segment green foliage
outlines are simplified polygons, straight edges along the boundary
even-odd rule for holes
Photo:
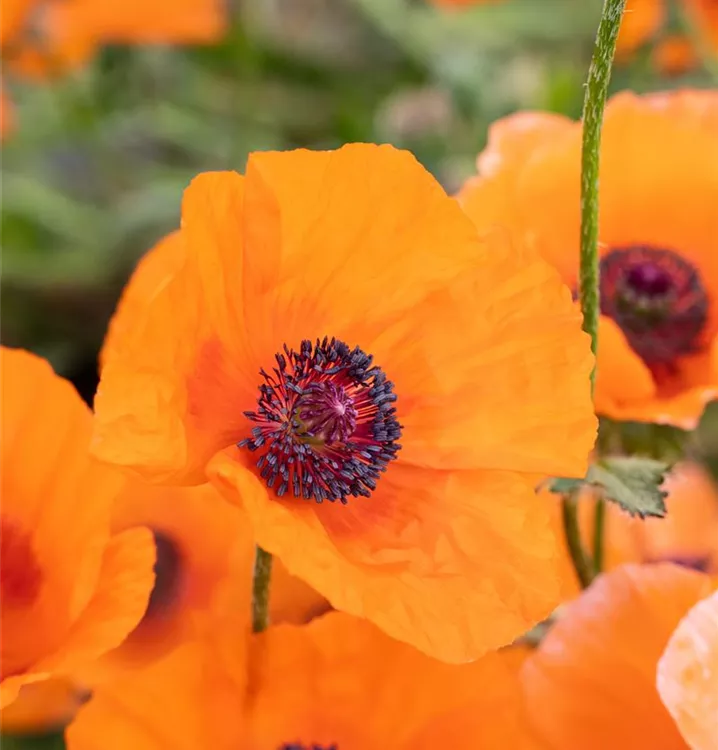
[[[0,745],[3,750],[64,750],[65,746],[64,738],[62,734],[33,736],[29,735],[0,735]]]
[[[595,489],[607,500],[615,503],[632,516],[645,517],[663,517],[666,513],[665,500],[666,493],[660,488],[670,467],[666,464],[649,458],[619,456],[621,457],[606,457],[591,465],[585,479],[559,478],[551,480],[547,486],[552,492],[564,495],[575,493],[585,486]]]

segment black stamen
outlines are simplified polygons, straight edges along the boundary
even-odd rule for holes
[[[259,371],[266,382],[260,385],[257,411],[244,414],[259,425],[251,429],[251,436],[237,444],[252,451],[263,450],[257,461],[260,475],[280,498],[289,492],[299,498],[347,502],[349,496],[370,496],[380,475],[397,455],[401,427],[396,418],[394,385],[378,367],[372,365],[372,357],[357,347],[352,350],[343,342],[326,337],[313,343],[307,340],[302,342],[298,353],[284,345],[284,354],[276,354],[277,366],[271,375],[264,370]]]

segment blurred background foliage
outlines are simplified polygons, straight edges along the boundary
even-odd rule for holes
[[[450,12],[417,0],[235,0],[228,5],[228,27],[221,43],[203,47],[114,46],[102,48],[88,66],[51,80],[23,80],[4,69],[3,85],[13,104],[13,127],[2,143],[2,340],[6,345],[24,347],[43,355],[91,401],[97,381],[97,352],[120,291],[138,258],[168,231],[178,227],[182,191],[197,172],[218,169],[243,170],[248,153],[256,149],[332,148],[348,141],[389,142],[412,151],[451,193],[472,173],[491,121],[519,109],[542,109],[579,117],[585,77],[603,0],[507,0]],[[711,84],[708,64],[677,75],[658,68],[649,44],[613,72],[612,91],[628,88],[642,91]],[[703,451],[718,457],[718,405],[698,431]],[[3,748],[61,748],[61,739],[42,741],[3,738]],[[718,476],[718,459],[711,460]]]
[[[139,256],[178,222],[182,190],[197,172],[215,169],[243,169],[249,151],[300,147],[331,148],[347,141],[389,142],[412,150],[451,192],[473,168],[475,156],[485,143],[487,126],[493,120],[517,109],[538,108],[579,116],[583,85],[602,0],[513,0],[449,12],[415,0],[252,0],[230,4],[228,28],[221,44],[202,47],[103,47],[88,66],[52,80],[26,81],[4,71],[4,85],[14,106],[14,127],[2,147],[2,338],[7,345],[27,347],[47,357],[90,398],[96,381],[96,353],[120,289]],[[685,75],[667,78],[653,67],[649,49],[616,71],[612,87],[647,90],[706,83],[707,72],[699,68]]]

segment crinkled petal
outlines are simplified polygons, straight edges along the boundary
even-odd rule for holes
[[[560,600],[559,559],[556,540],[551,525],[551,507],[538,499],[528,478],[509,472],[439,472],[399,464],[391,465],[371,498],[351,498],[348,505],[270,498],[264,484],[253,473],[247,452],[237,450],[216,456],[210,467],[210,476],[231,501],[243,507],[250,518],[258,544],[279,557],[289,570],[324,595],[336,608],[369,619],[392,636],[447,662],[465,662],[513,640],[552,611]]]

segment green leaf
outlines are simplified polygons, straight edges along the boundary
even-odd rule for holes
[[[545,486],[550,492],[563,495],[574,493],[587,483],[586,479],[558,477],[556,478],[551,478]]]
[[[614,502],[631,515],[643,518],[650,516],[657,517],[664,517],[666,513],[665,498],[667,493],[660,489],[669,468],[667,464],[651,459],[636,457],[611,457],[603,459],[590,467],[588,474],[588,483],[599,488],[606,499]]]
[[[570,478],[552,478],[546,485],[549,491],[562,495],[575,493],[584,486],[589,486],[598,490],[604,498],[619,505],[622,509],[632,515],[644,518],[649,516],[662,517],[666,514],[664,499],[667,493],[660,489],[669,467],[666,463],[651,459],[638,457],[606,457],[590,467],[586,477],[582,479]]]

